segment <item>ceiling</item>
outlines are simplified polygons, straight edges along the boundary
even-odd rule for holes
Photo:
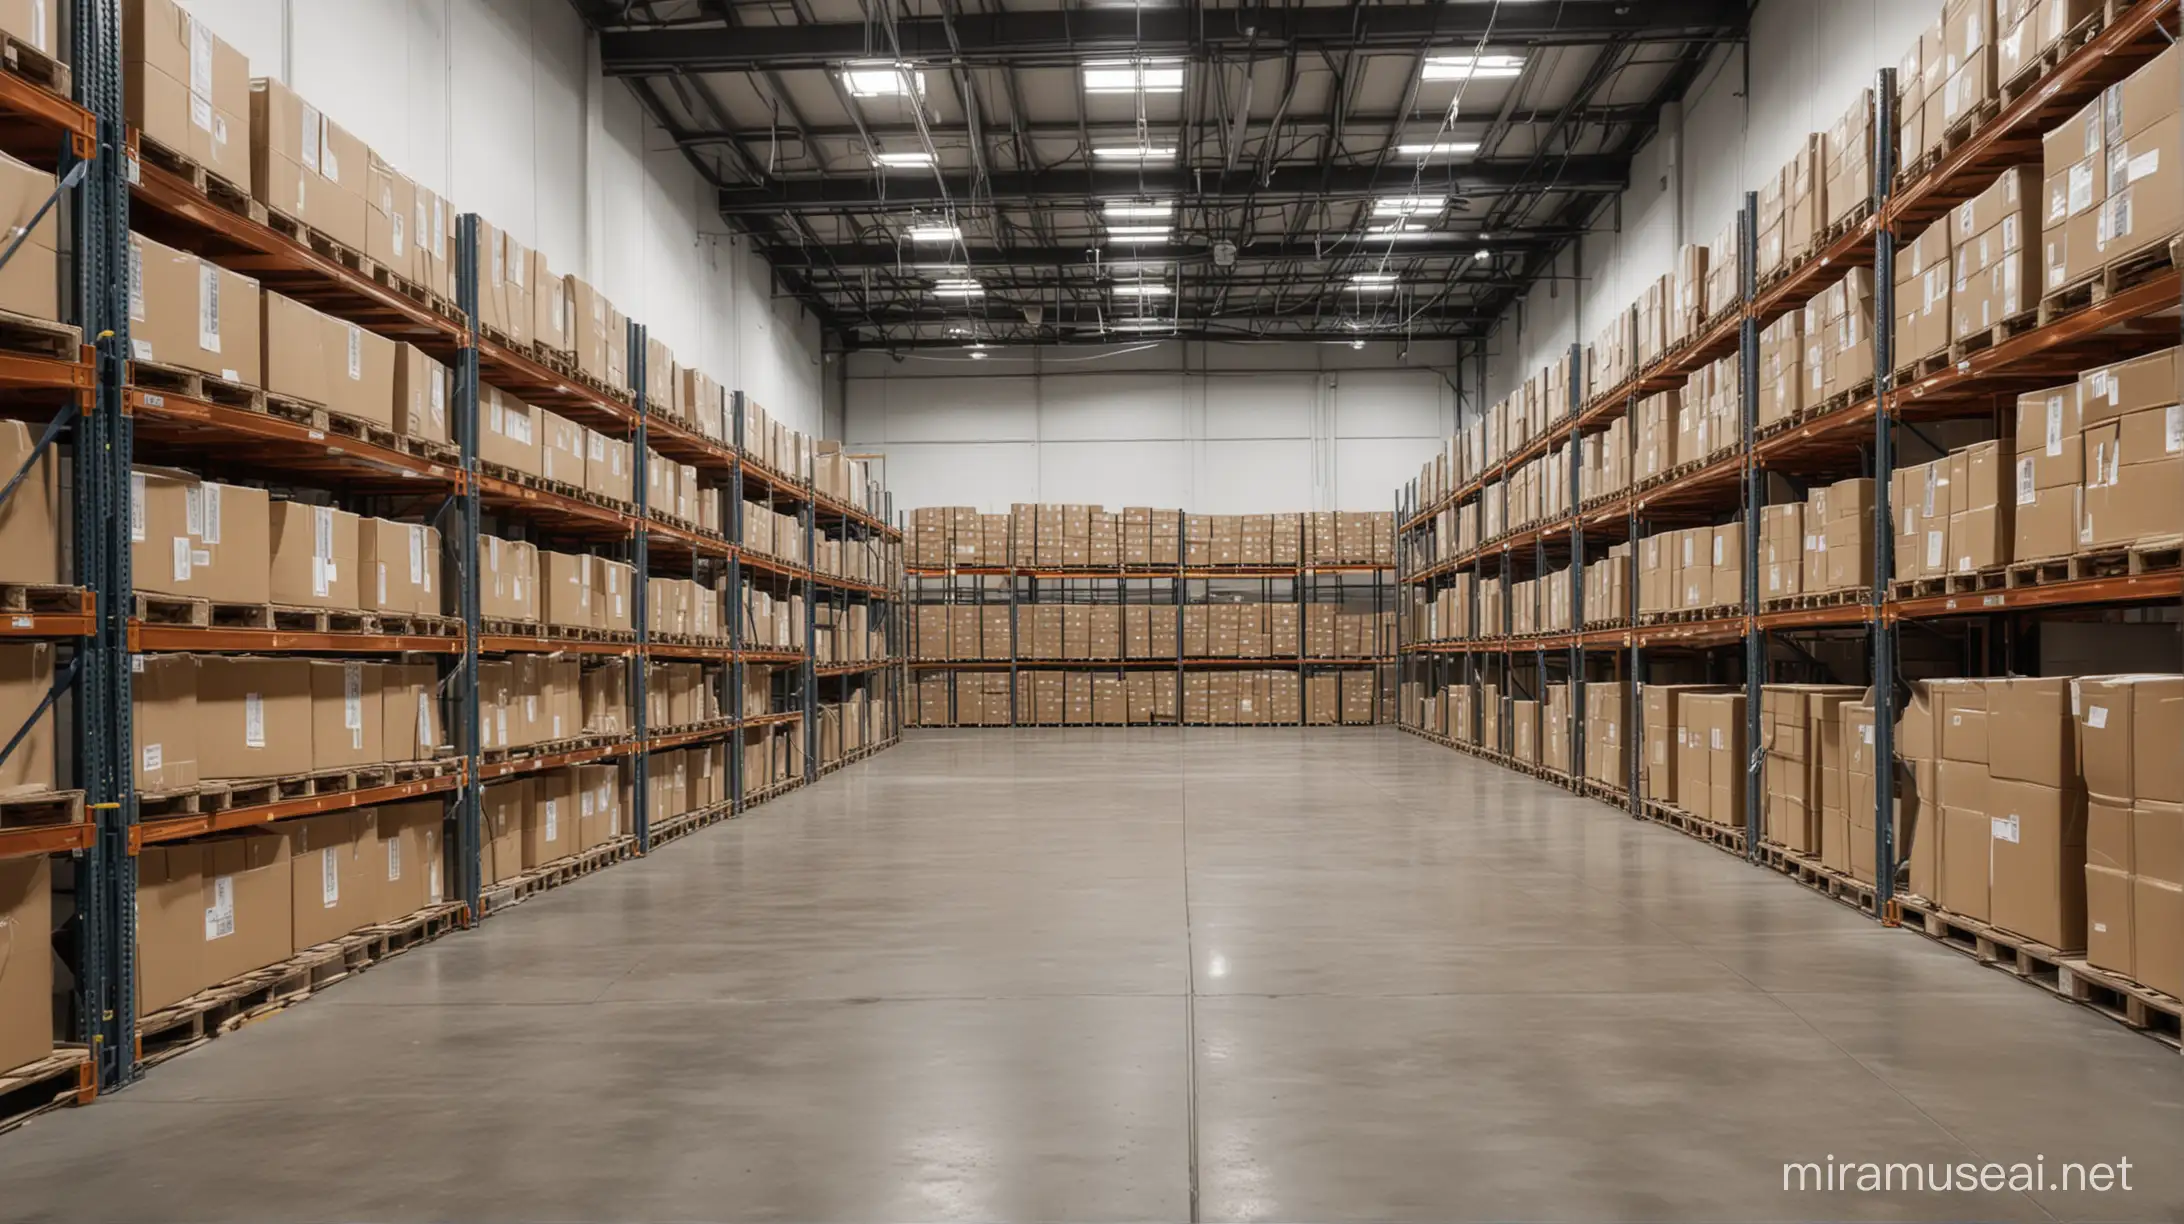
[[[1631,157],[1719,42],[1744,36],[1747,0],[1312,0],[1228,4],[1151,0],[574,0],[599,35],[603,71],[624,80],[716,191],[721,212],[767,250],[781,291],[805,301],[849,347],[1100,341],[1167,335],[1207,338],[1379,338],[1479,336],[1628,178]]]

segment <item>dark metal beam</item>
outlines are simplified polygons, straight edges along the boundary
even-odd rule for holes
[[[1408,55],[1425,39],[1461,48],[1490,37],[1495,47],[1598,43],[1619,37],[1670,39],[1708,38],[1725,29],[1741,28],[1747,17],[1747,0],[1561,0],[1538,4],[1393,3],[1352,8],[1327,6],[1220,10],[1202,27],[1185,8],[1081,8],[958,15],[956,26],[963,62],[1033,65],[1042,57],[1069,64],[1089,55],[1118,52],[1196,56],[1214,54],[1281,56],[1287,45],[1399,49]],[[811,25],[611,30],[601,35],[602,64],[607,75],[648,75],[679,68],[702,71],[743,71],[812,66],[887,56],[893,50],[863,21]],[[953,54],[946,25],[939,17],[898,18],[895,37],[904,58],[941,60]]]
[[[1259,183],[1248,166],[1236,173],[1202,172],[1171,165],[1118,168],[1096,167],[1073,173],[996,174],[984,196],[999,204],[1157,195],[1206,204],[1312,199],[1353,199],[1385,194],[1408,194],[1413,188],[1456,195],[1486,195],[1539,186],[1526,180],[1526,162],[1500,161],[1435,167],[1417,184],[1409,167],[1336,166],[1322,180],[1320,166],[1277,166]],[[723,188],[718,203],[726,214],[767,214],[788,211],[886,211],[939,205],[946,199],[965,200],[972,196],[969,178],[951,171],[944,197],[929,169],[875,171],[855,178],[783,178],[752,189]],[[1577,193],[1620,192],[1628,183],[1629,156],[1575,156],[1559,167],[1555,190]]]

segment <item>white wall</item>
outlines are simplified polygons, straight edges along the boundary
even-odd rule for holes
[[[963,504],[998,513],[1017,501],[1177,507],[1197,514],[1392,509],[1395,492],[1430,457],[1456,425],[1456,349],[1452,343],[1396,345],[1170,343],[1129,346],[996,351],[990,360],[973,361],[958,350],[847,355],[844,434],[852,451],[881,453],[898,508]]]
[[[599,78],[589,36],[573,7],[561,0],[185,0],[185,6],[249,58],[252,74],[282,78],[407,175],[544,252],[552,268],[581,275],[690,362],[748,394],[794,427],[817,433],[823,420],[820,324],[792,300],[775,300],[765,260],[727,231],[701,178],[648,117],[627,86]]]
[[[1499,323],[1490,347],[1488,399],[1505,397],[1541,366],[1594,337],[1609,314],[1636,301],[1647,283],[1672,267],[1678,245],[1708,245],[1733,221],[1745,193],[1786,162],[1810,133],[1823,131],[1854,104],[1859,90],[1870,87],[1879,68],[1892,66],[1940,12],[1940,0],[1763,0],[1754,12],[1749,34],[1750,98],[1746,99],[1745,47],[1727,48],[1715,54],[1679,109],[1665,118],[1661,132],[1638,152],[1620,210],[1606,209],[1582,244],[1583,267],[1569,251],[1555,262],[1559,276],[1583,278],[1579,293],[1569,280],[1534,286]]]

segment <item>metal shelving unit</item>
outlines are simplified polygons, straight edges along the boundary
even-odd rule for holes
[[[1479,684],[1479,665],[1497,660],[1505,678],[1515,659],[1569,649],[1574,684],[1583,668],[1619,671],[1613,678],[1644,681],[1651,656],[1664,650],[1700,652],[1715,678],[1742,673],[1748,744],[1762,744],[1760,686],[1782,662],[1777,640],[1807,633],[1861,639],[1875,706],[1875,758],[1893,760],[1892,732],[1903,699],[1898,626],[2037,612],[2171,602],[2184,597],[2184,577],[2174,570],[1960,594],[1904,597],[1891,595],[1893,523],[1888,490],[1897,426],[1930,420],[1991,414],[1995,397],[2047,386],[2078,370],[2179,343],[2178,329],[2124,326],[2176,310],[2184,285],[2174,267],[1899,386],[1893,344],[1894,253],[1905,234],[1983,189],[2002,170],[2037,155],[2039,136],[2168,46],[2177,0],[2149,0],[2121,11],[2110,26],[1917,179],[1898,183],[1895,159],[1895,72],[1883,69],[1874,83],[1874,195],[1870,212],[1765,288],[1755,283],[1757,198],[1748,194],[1739,227],[1744,282],[1739,302],[1680,349],[1623,383],[1587,399],[1573,417],[1428,505],[1413,483],[1397,493],[1399,584],[1430,592],[1456,572],[1484,576],[1545,541],[1621,522],[1634,542],[1653,524],[1733,511],[1744,525],[1743,606],[1714,620],[1639,623],[1635,555],[1627,586],[1630,602],[1608,627],[1586,625],[1581,566],[1572,574],[1572,633],[1520,639],[1467,624],[1456,639],[1418,642],[1405,619],[1404,676],[1419,676],[1426,692]],[[1641,397],[1676,386],[1700,366],[1733,352],[1740,356],[1742,435],[1734,452],[1660,484],[1631,489],[1500,539],[1422,565],[1442,511],[1474,501],[1523,463],[1634,412]],[[1823,472],[1874,477],[1874,566],[1856,600],[1832,606],[1768,609],[1759,597],[1759,514],[1772,476],[1799,478]],[[1874,278],[1873,392],[1762,437],[1757,429],[1758,330],[1816,295],[1851,267],[1870,267]],[[1582,691],[1573,686],[1573,784],[1641,814],[1642,703],[1633,684],[1624,726],[1631,759],[1623,791],[1584,781]],[[1875,871],[1870,912],[1893,924],[1896,867],[1892,770],[1875,770]],[[1761,859],[1761,759],[1748,757],[1742,853]],[[1459,747],[1447,733],[1428,737]]]
[[[66,0],[74,100],[0,72],[0,150],[65,177],[54,206],[67,210],[74,268],[73,318],[87,339],[73,357],[0,354],[8,416],[29,420],[46,456],[61,442],[73,466],[73,598],[47,589],[33,608],[0,615],[0,639],[53,642],[62,656],[54,698],[73,687],[64,726],[85,820],[0,830],[0,857],[67,855],[73,1038],[85,1051],[84,1095],[129,1084],[141,1074],[136,1029],[136,860],[145,847],[330,811],[439,796],[448,800],[449,895],[482,918],[480,798],[486,781],[578,763],[633,758],[634,853],[650,849],[645,763],[649,752],[715,741],[732,743],[730,815],[748,806],[740,778],[745,730],[815,722],[820,678],[846,686],[888,661],[815,671],[807,648],[745,650],[736,613],[718,642],[654,642],[646,606],[647,578],[659,569],[726,577],[732,604],[744,581],[871,602],[900,654],[896,587],[838,580],[741,549],[744,490],[801,510],[809,547],[817,499],[808,480],[767,470],[745,454],[743,395],[731,392],[734,444],[716,442],[644,407],[645,328],[632,323],[627,338],[635,394],[625,404],[483,333],[476,324],[478,219],[461,216],[455,241],[457,317],[401,294],[138,155],[138,135],[124,124],[119,0]],[[141,457],[240,476],[279,471],[282,482],[423,516],[440,526],[458,635],[170,624],[136,618],[130,559],[130,470]],[[176,651],[429,659],[439,661],[453,766],[386,784],[146,819],[133,786],[131,655]],[[131,229],[252,277],[266,289],[430,354],[450,368],[454,461],[136,382],[128,328]],[[485,382],[607,434],[694,466],[731,495],[720,536],[654,516],[640,472],[631,507],[619,511],[480,470],[476,405]],[[578,641],[547,633],[483,633],[477,543],[489,520],[625,558],[634,566],[633,641]],[[485,760],[477,696],[480,655],[560,652],[629,665],[632,735],[551,755]],[[648,660],[720,663],[726,719],[657,732],[646,724]],[[801,675],[776,709],[741,710],[741,679],[746,664],[785,666]],[[865,509],[824,501],[824,510],[861,538],[899,543],[899,528]]]

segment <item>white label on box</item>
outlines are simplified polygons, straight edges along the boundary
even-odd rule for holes
[[[299,161],[303,167],[319,173],[322,126],[321,116],[314,106],[299,100],[300,111],[299,134]]]
[[[2094,705],[2087,708],[2085,716],[2087,726],[2096,729],[2101,729],[2105,728],[2108,712],[2105,706]]]
[[[504,412],[496,392],[488,402],[488,419],[490,429],[494,432],[506,436],[506,426]]]
[[[2125,180],[2126,185],[2158,172],[2160,153],[2158,145],[2129,159]]]
[[[386,854],[386,879],[390,882],[400,881],[403,873],[400,837],[385,840]]]
[[[1710,728],[1710,747],[1714,750],[1721,750],[1725,748],[1722,728]]]
[[[1874,728],[1870,723],[1860,726],[1861,740],[1864,744],[1871,745],[1874,743]]]
[[[251,748],[265,748],[265,733],[264,712],[262,694],[255,692],[245,692],[245,746]]]
[[[444,424],[444,382],[436,370],[430,381],[430,390],[431,415],[435,424]]]
[[[1717,535],[1712,542],[1712,563],[1718,567],[1724,563],[1724,556],[1723,539]]]
[[[353,381],[359,381],[361,377],[361,334],[359,328],[352,324],[347,326],[347,376]]]
[[[2030,455],[2019,459],[2017,466],[2017,504],[2021,506],[2037,504],[2034,470],[2034,459]]]
[[[435,196],[432,204],[431,247],[434,258],[445,259],[445,223],[444,202]]]
[[[132,321],[143,321],[147,318],[143,281],[143,265],[141,248],[133,242],[129,249],[129,316]],[[136,355],[141,359],[149,359],[150,346],[148,341],[141,341],[144,350]]]
[[[605,460],[604,436],[594,432],[587,431],[588,462],[599,462]]]
[[[201,538],[204,530],[204,520],[202,490],[203,484],[192,484],[185,487],[185,516],[186,530],[189,535]]]
[[[314,507],[314,550],[312,570],[314,595],[324,597],[329,594],[330,586],[335,579],[332,552],[332,509],[328,507]]]
[[[1960,555],[1956,569],[1960,572],[1967,572],[1974,568],[1972,565],[1970,555]]]
[[[501,241],[497,238],[491,242],[491,281],[495,288],[501,287],[504,281],[504,253]]]
[[[591,791],[584,791],[581,796],[581,817],[587,819],[593,818],[597,813],[594,796]]]
[[[345,662],[343,675],[344,727],[353,730],[360,729],[362,725],[362,705],[361,662]]]
[[[192,550],[192,562],[193,568],[209,568],[211,560],[209,549],[196,548]]]
[[[2045,453],[2049,458],[2061,455],[2063,440],[2062,426],[2064,405],[2061,395],[2049,397],[2046,408]]]
[[[188,21],[187,41],[188,45],[192,122],[201,129],[210,131],[212,111],[210,99],[213,89],[213,65],[214,55],[213,38],[199,21],[192,17]]]
[[[525,287],[527,274],[527,251],[525,257],[511,257],[509,261],[509,280],[519,288]],[[508,239],[502,235],[511,247],[515,246],[512,239]]]
[[[200,539],[208,545],[218,545],[221,541],[222,505],[221,486],[213,483],[202,483],[196,487],[200,493],[201,519],[197,533]]]
[[[1926,566],[1938,568],[1943,563],[1944,541],[1944,533],[1940,531],[1928,531],[1927,536],[1927,549]]]
[[[322,908],[334,908],[339,904],[340,894],[340,876],[338,860],[335,847],[328,847],[320,851],[321,863]]]
[[[2068,214],[2075,215],[2092,206],[2095,202],[2093,195],[2093,163],[2089,160],[2083,160],[2071,166],[2068,172]]]
[[[341,176],[339,164],[334,151],[334,144],[330,136],[331,123],[322,116],[322,123],[320,165],[320,172],[327,179],[338,182]]]
[[[173,536],[172,581],[185,582],[192,576],[192,550],[187,536]]]
[[[213,353],[221,353],[220,294],[220,282],[218,269],[210,263],[199,263],[199,345],[202,350]]]
[[[144,473],[131,471],[130,521],[132,542],[144,542],[147,538],[145,503],[147,478]]]
[[[2164,409],[2165,439],[2165,453],[2175,453],[2184,448],[2184,405],[2170,405]]]
[[[409,544],[410,582],[414,585],[426,585],[425,558],[425,527],[413,524],[408,527]]]
[[[387,601],[387,568],[385,562],[379,562],[376,567],[377,571],[377,588],[376,601],[378,605],[384,606]]]
[[[431,903],[437,905],[443,901],[442,868],[440,861],[435,857],[430,864],[428,875],[429,881],[429,898]]]
[[[505,706],[496,710],[496,721],[497,739],[500,744],[504,745],[508,744],[507,719],[507,712]]]
[[[431,704],[431,695],[428,691],[419,693],[417,720],[417,739],[420,747],[437,747],[432,733]]]
[[[209,942],[233,935],[235,928],[234,882],[232,876],[220,876],[215,879],[213,890],[213,903],[205,910],[204,939]]]
[[[2018,815],[2014,813],[2006,817],[1990,817],[1991,836],[1995,840],[2017,845],[2020,841],[2020,820]]]
[[[147,773],[155,772],[162,768],[163,762],[163,749],[161,744],[153,743],[142,746],[142,770]]]
[[[392,251],[398,259],[404,256],[405,240],[404,232],[405,222],[403,215],[398,211],[390,212],[390,238]]]
[[[558,800],[549,798],[545,803],[544,808],[545,823],[544,828],[544,839],[549,842],[558,840]]]

